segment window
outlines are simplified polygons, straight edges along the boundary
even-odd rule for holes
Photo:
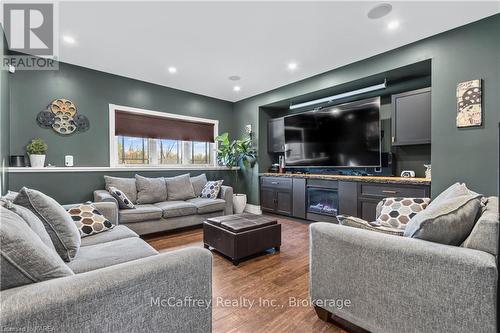
[[[214,120],[182,116],[110,105],[110,139],[112,143],[110,150],[110,160],[112,166],[136,166],[140,165],[149,166],[203,166],[216,165],[214,139],[217,134],[218,122]]]

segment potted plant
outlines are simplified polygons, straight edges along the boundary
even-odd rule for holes
[[[36,168],[43,168],[45,161],[45,155],[48,149],[47,145],[42,139],[36,138],[31,140],[31,142],[26,146],[26,150],[29,156],[30,162],[31,167]]]
[[[256,161],[256,151],[253,147],[251,137],[250,135],[231,141],[227,132],[216,137],[216,141],[218,142],[217,152],[217,156],[219,163],[227,167],[232,168],[237,172],[236,167],[245,168],[254,166]],[[246,207],[247,199],[246,194],[236,193],[233,196],[233,207],[236,214],[242,213]],[[236,172],[235,177],[235,193],[238,189],[238,176]]]

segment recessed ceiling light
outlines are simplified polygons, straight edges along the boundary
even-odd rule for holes
[[[177,72],[177,68],[175,67],[171,67],[173,66],[169,67],[168,68],[169,73],[174,74]]]
[[[400,22],[396,20],[392,20],[394,21],[390,21],[387,25],[387,27],[389,30],[393,30],[397,29],[400,26]]]
[[[293,71],[297,69],[298,68],[298,64],[294,62],[290,62],[287,67],[288,67],[289,70]]]
[[[383,17],[389,14],[392,10],[392,5],[391,5],[387,3],[384,3],[377,5],[370,10],[367,15],[369,19],[378,19]]]
[[[62,38],[65,43],[70,44],[72,45],[76,43],[76,41],[74,37],[68,35],[64,35]]]
[[[234,86],[233,89],[233,91],[238,92],[242,89],[241,88],[240,86]]]
[[[232,81],[237,81],[241,80],[241,77],[237,75],[231,75],[233,76],[229,76],[228,79]]]

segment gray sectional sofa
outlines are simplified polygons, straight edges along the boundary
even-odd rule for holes
[[[229,215],[233,213],[233,189],[229,186],[222,186],[217,198],[211,199],[199,197],[203,187],[207,182],[205,174],[190,178],[191,182],[181,187],[174,178],[190,177],[186,175],[169,178],[148,178],[137,175],[135,179],[129,178],[105,177],[106,189],[94,191],[94,202],[111,202],[119,207],[117,200],[108,190],[110,186],[116,187],[125,193],[134,205],[134,209],[127,209],[119,208],[118,217],[119,224],[128,227],[140,235],[170,230],[202,224],[207,218],[216,216]],[[161,179],[165,179],[166,193],[166,198],[148,196],[145,201],[143,192],[147,192],[148,180],[152,188]],[[150,189],[153,195],[163,189]],[[193,189],[186,190],[190,185]]]
[[[497,268],[499,223],[498,216],[498,197],[490,197],[479,212],[472,230],[461,246],[447,245],[420,239],[405,237],[329,223],[315,223],[311,225],[310,272],[310,293],[319,317],[327,321],[332,314],[372,332],[497,332],[497,288],[498,272]]]
[[[10,288],[2,288],[0,296],[1,325],[0,330],[7,331],[106,332],[211,332],[211,289],[212,257],[209,251],[201,248],[192,248],[160,254],[145,242],[133,231],[122,225],[116,225],[112,230],[81,238],[81,245],[74,259],[63,263],[59,257],[59,266],[67,265],[65,276],[37,281]],[[7,209],[4,202],[0,208],[2,221],[2,240],[9,231],[11,235],[21,234],[7,228],[23,228],[21,237],[39,237],[27,227],[22,218]],[[108,220],[115,224],[118,220],[117,204],[106,202],[93,204]],[[206,301],[207,306],[169,306],[168,299],[180,300],[186,297]],[[6,264],[7,257],[2,249],[2,283],[16,283]],[[42,244],[42,251],[51,251]]]

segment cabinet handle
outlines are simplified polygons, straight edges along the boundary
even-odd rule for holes
[[[398,192],[399,191],[387,190],[382,190],[383,193],[390,194],[397,194]]]
[[[274,181],[272,182],[271,183],[271,184],[276,185],[280,184],[279,183],[279,182]]]
[[[393,144],[395,142],[395,138],[393,135],[391,140]]]

